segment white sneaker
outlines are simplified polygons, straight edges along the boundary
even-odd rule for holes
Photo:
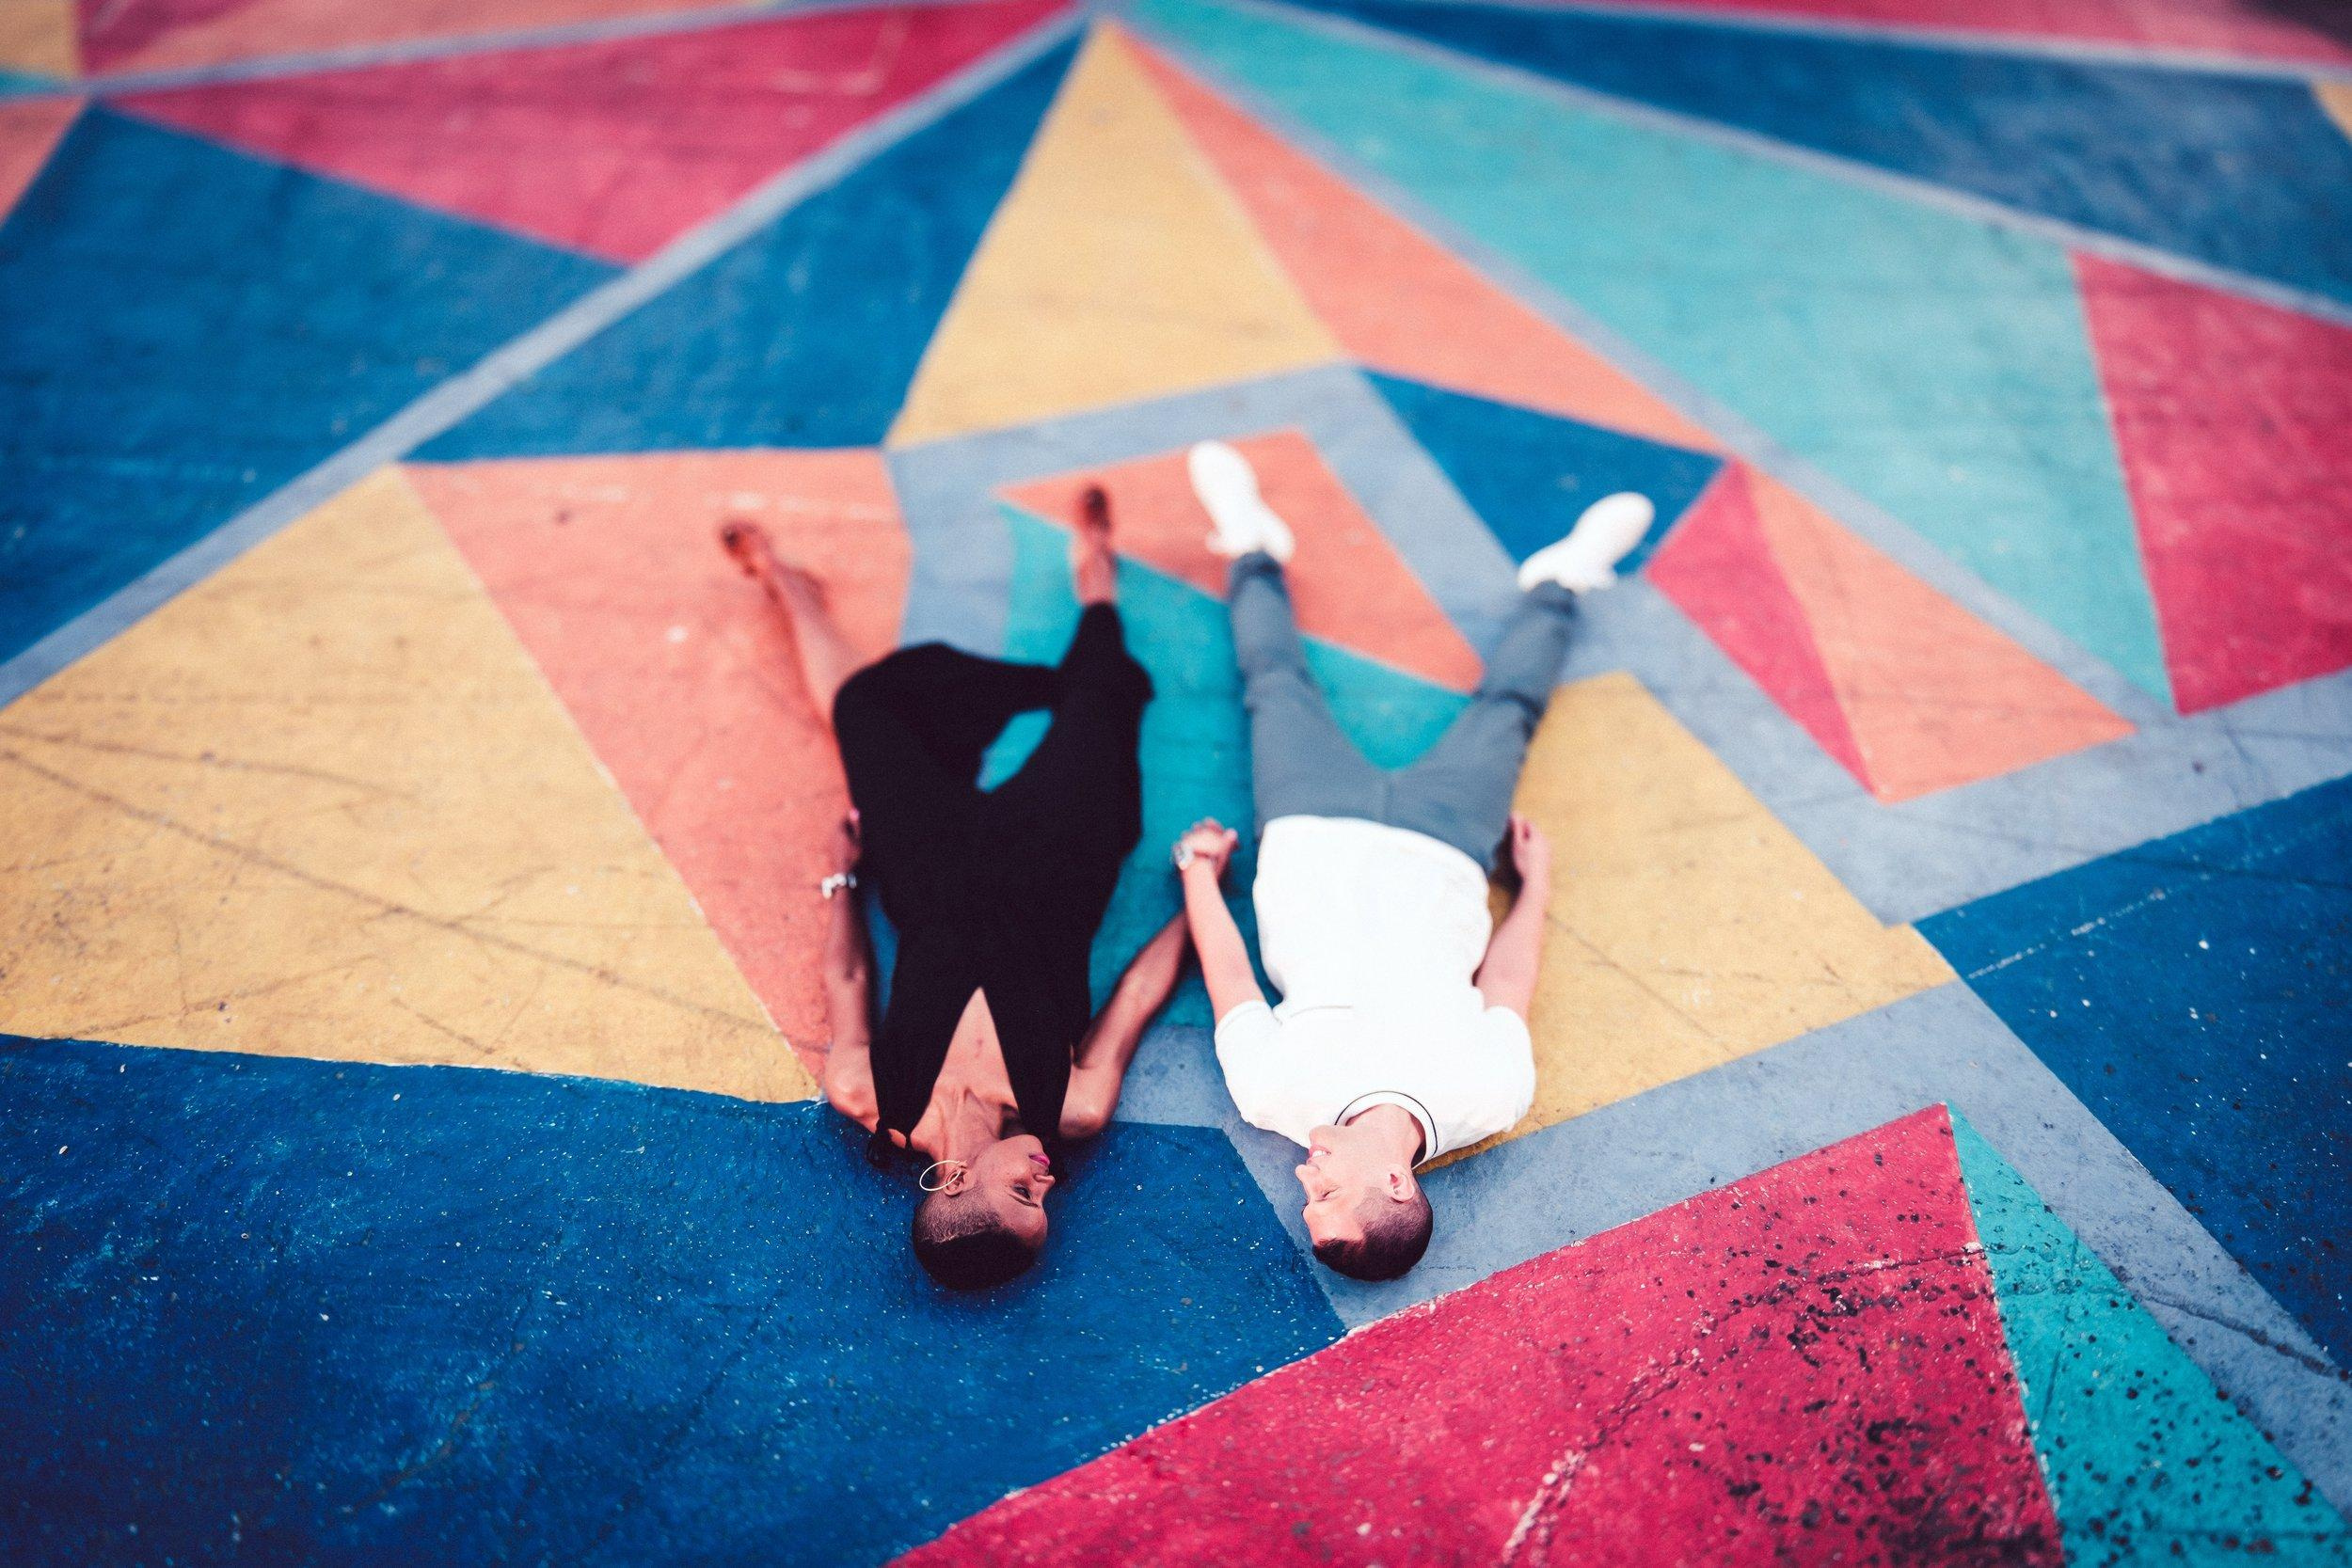
[[[1288,563],[1295,546],[1289,526],[1263,501],[1255,475],[1247,459],[1232,447],[1221,441],[1202,441],[1191,447],[1186,462],[1193,489],[1216,527],[1206,545],[1214,554],[1232,560],[1261,549],[1279,562]]]
[[[1523,592],[1549,580],[1579,593],[1606,589],[1616,581],[1615,565],[1640,544],[1655,517],[1654,504],[1644,495],[1629,491],[1611,494],[1587,507],[1565,537],[1531,556],[1518,569],[1518,583]]]

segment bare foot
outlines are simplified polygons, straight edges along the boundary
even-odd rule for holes
[[[758,524],[741,519],[728,519],[720,529],[719,535],[723,547],[747,576],[760,579],[775,569],[778,563],[771,542],[764,530]]]
[[[778,555],[767,531],[755,522],[730,518],[719,531],[722,546],[746,575],[760,582],[771,594],[794,594],[821,605],[826,595],[821,579]]]
[[[1108,496],[1100,484],[1089,486],[1080,498],[1080,515],[1072,548],[1071,558],[1076,596],[1083,605],[1089,606],[1116,601],[1116,567],[1110,541],[1111,531]]]

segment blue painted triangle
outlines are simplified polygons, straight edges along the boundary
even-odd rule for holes
[[[1245,843],[1227,879],[1236,916],[1255,943],[1248,892],[1255,871],[1248,729],[1225,607],[1188,584],[1129,560],[1120,562],[1120,603],[1129,646],[1152,677],[1155,697],[1145,712],[1141,742],[1145,789],[1145,829],[1093,946],[1092,976],[1098,1004],[1136,950],[1181,908],[1166,857],[1178,833],[1204,816],[1242,830]],[[1465,697],[1319,639],[1306,639],[1308,659],[1343,728],[1371,760],[1383,767],[1403,766],[1427,750],[1467,704]],[[1014,544],[1014,570],[1004,650],[1007,657],[1047,663],[1059,658],[1075,629],[1079,612],[1067,562],[1069,534],[1010,505],[1002,506]],[[1016,719],[990,753],[982,777],[990,784],[1010,775],[1042,736],[1048,720],[1041,713]],[[1209,1024],[1206,999],[1196,977],[1188,979],[1165,1016],[1169,1023]]]
[[[1557,9],[1402,0],[1302,0],[1311,8],[1339,12],[1514,66],[1859,161],[2213,263],[2352,302],[2352,146],[2298,79],[2050,56]]]
[[[1981,1136],[1954,1112],[1957,1150],[1974,1216],[1993,1271],[2003,1325],[2029,1423],[2072,1561],[2344,1563],[2352,1552],[2352,1531],[2249,1420],[2239,1414],[2120,1281]]]
[[[1629,575],[1648,559],[1723,465],[1717,457],[1581,422],[1374,372],[1367,377],[1513,558],[1521,561],[1565,535],[1586,505],[1616,490],[1635,490],[1648,497],[1657,508],[1657,521],[1642,544],[1619,569]]]
[[[866,1165],[864,1132],[819,1101],[772,1104],[594,1079],[0,1037],[0,1173],[12,1216],[0,1229],[0,1356],[15,1370],[0,1426],[1,1541],[12,1568],[208,1559],[238,1517],[264,1560],[430,1563],[489,1560],[518,1537],[548,1561],[883,1563],[981,1510],[1338,1339],[1343,1328],[1226,1135],[1213,1128],[1120,1125],[1072,1155],[1073,1180],[1050,1199],[1052,1237],[1035,1272],[977,1298],[927,1287],[908,1251],[912,1177]]]
[[[2352,1304],[2344,1288],[2352,1260],[2352,1056],[2344,1048],[2352,991],[2352,778],[2344,778],[2070,868],[1920,920],[1916,927],[1981,999],[2335,1358],[2352,1357]]]
[[[421,450],[428,460],[755,446],[826,448],[878,444],[893,420],[931,335],[1066,70],[1075,44],[1062,45],[886,150]]]
[[[1334,157],[1381,180],[1418,214],[1509,263],[1657,365],[1930,542],[2153,694],[2169,700],[2166,664],[2070,256],[2035,235],[1899,198],[1778,157],[1576,105],[1542,83],[1515,82],[1422,44],[1188,0],[1136,0],[1136,20]],[[1413,124],[1400,127],[1398,104],[1414,105]]]
[[[48,77],[0,69],[0,99],[58,91],[64,88],[65,84]]]
[[[14,654],[102,601],[430,389],[613,274],[610,265],[92,107],[81,113],[0,229],[0,658]]]

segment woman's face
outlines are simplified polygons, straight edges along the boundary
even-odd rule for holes
[[[1042,1201],[1056,1181],[1041,1140],[1025,1133],[992,1144],[970,1164],[964,1190],[988,1206],[1000,1224],[1035,1244],[1041,1243],[1048,1227]]]

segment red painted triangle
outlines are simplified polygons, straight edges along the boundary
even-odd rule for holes
[[[1057,0],[999,0],[980,5],[883,7],[613,40],[525,49],[138,95],[118,102],[136,114],[403,198],[621,261],[636,261],[856,126],[905,101],[1056,10]]]
[[[2352,665],[2352,549],[2346,549],[2344,467],[2346,432],[2352,432],[2352,330],[2089,255],[2074,259],[2096,355],[2137,521],[2145,573],[2156,605],[2173,691],[2182,712],[2194,712]]]
[[[1233,442],[1251,462],[1268,504],[1289,522],[1300,545],[1289,577],[1301,630],[1453,689],[1466,691],[1476,686],[1483,663],[1395,550],[1300,432],[1279,431]],[[1205,547],[1213,524],[1192,491],[1183,450],[1123,463],[1021,483],[1003,491],[1005,498],[1051,523],[1074,526],[1081,494],[1089,483],[1103,483],[1112,501],[1115,546],[1120,553],[1222,599],[1230,567]]]
[[[1870,783],[1865,762],[1804,613],[1773,555],[1756,508],[1751,477],[1742,464],[1726,465],[1645,567],[1645,577],[1691,617],[1766,693],[1866,786]]]
[[[2060,1564],[2060,1536],[2033,1450],[1945,1112],[1937,1106],[1546,1257],[1384,1322],[960,1525],[904,1563],[1822,1563]]]

